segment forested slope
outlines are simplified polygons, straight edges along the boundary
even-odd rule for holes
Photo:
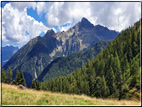
[[[46,90],[54,91],[58,92],[69,93],[82,94],[86,94],[90,96],[100,97],[107,98],[117,98],[121,99],[123,98],[127,99],[134,98],[140,99],[140,31],[141,27],[140,25],[140,21],[136,22],[133,27],[130,27],[125,30],[114,40],[100,53],[98,54],[96,58],[88,62],[86,66],[82,66],[82,68],[78,69],[74,72],[66,76],[53,79],[47,82],[43,82],[41,85],[41,89]]]
[[[60,76],[64,76],[68,74],[69,74],[75,70],[79,68],[81,68],[81,66],[86,65],[86,64],[89,58],[90,60],[96,57],[98,53],[99,53],[112,41],[108,40],[104,40],[102,41],[101,41],[97,43],[89,49],[87,51],[83,52],[78,52],[65,57],[60,57],[51,62],[42,72],[38,78],[39,81],[43,81],[50,80],[53,78]]]

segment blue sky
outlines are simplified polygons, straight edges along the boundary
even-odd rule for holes
[[[44,36],[44,35],[47,31],[48,30],[52,29],[56,32],[60,32],[68,30],[71,27],[76,23],[80,21],[82,17],[86,17],[91,23],[95,25],[100,24],[109,28],[113,30],[120,31],[132,25],[141,18],[141,3],[139,2],[2,2],[2,46],[6,46],[7,44],[16,46],[21,47],[25,44],[31,39],[37,36]]]
[[[28,16],[35,17],[33,18],[39,22],[41,21],[44,25],[48,25],[46,24],[47,20],[45,17],[46,13],[43,13],[40,17],[37,13],[37,9],[33,10],[33,8],[28,8],[27,11],[27,15],[30,15]]]

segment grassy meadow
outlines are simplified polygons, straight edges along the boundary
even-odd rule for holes
[[[6,84],[2,83],[2,105],[139,105],[141,104],[140,101],[122,100],[121,101],[114,99],[106,99],[92,98],[85,95],[74,95],[59,93],[50,92],[46,91],[39,91],[31,89],[27,89],[23,90],[18,89],[17,86],[11,85]]]

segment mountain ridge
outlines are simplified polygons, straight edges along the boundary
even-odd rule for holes
[[[35,77],[35,73],[39,76],[43,69],[51,62],[58,57],[63,56],[67,56],[73,53],[75,53],[81,51],[85,51],[96,43],[102,40],[113,40],[118,34],[119,33],[108,29],[101,33],[100,31],[97,35],[97,31],[95,31],[95,25],[93,29],[91,24],[91,28],[86,28],[88,29],[83,28],[84,26],[82,28],[76,24],[76,25],[71,28],[65,32],[56,33],[52,30],[47,31],[47,33],[42,37],[39,36],[32,39],[15,53],[15,55],[5,64],[3,68],[7,71],[10,66],[12,70],[14,75],[13,76],[14,79],[16,71],[17,68],[22,70],[26,80],[28,87],[31,83],[31,82]],[[87,22],[86,20],[82,19],[83,23],[84,23],[85,20],[85,23]],[[90,25],[90,22],[88,21],[89,22],[88,25]]]

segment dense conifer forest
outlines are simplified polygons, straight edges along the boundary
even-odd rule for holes
[[[42,82],[40,88],[40,89],[45,90],[57,92],[69,93],[78,94],[85,94],[93,97],[106,98],[131,99],[129,98],[133,97],[140,98],[140,66],[141,68],[140,61],[140,31],[141,27],[140,25],[140,21],[136,22],[133,27],[130,27],[125,30],[114,40],[100,53],[98,54],[96,58],[92,60],[88,60],[87,64],[86,66],[82,66],[81,69],[77,69],[72,73],[66,76],[59,77],[46,82]]]

